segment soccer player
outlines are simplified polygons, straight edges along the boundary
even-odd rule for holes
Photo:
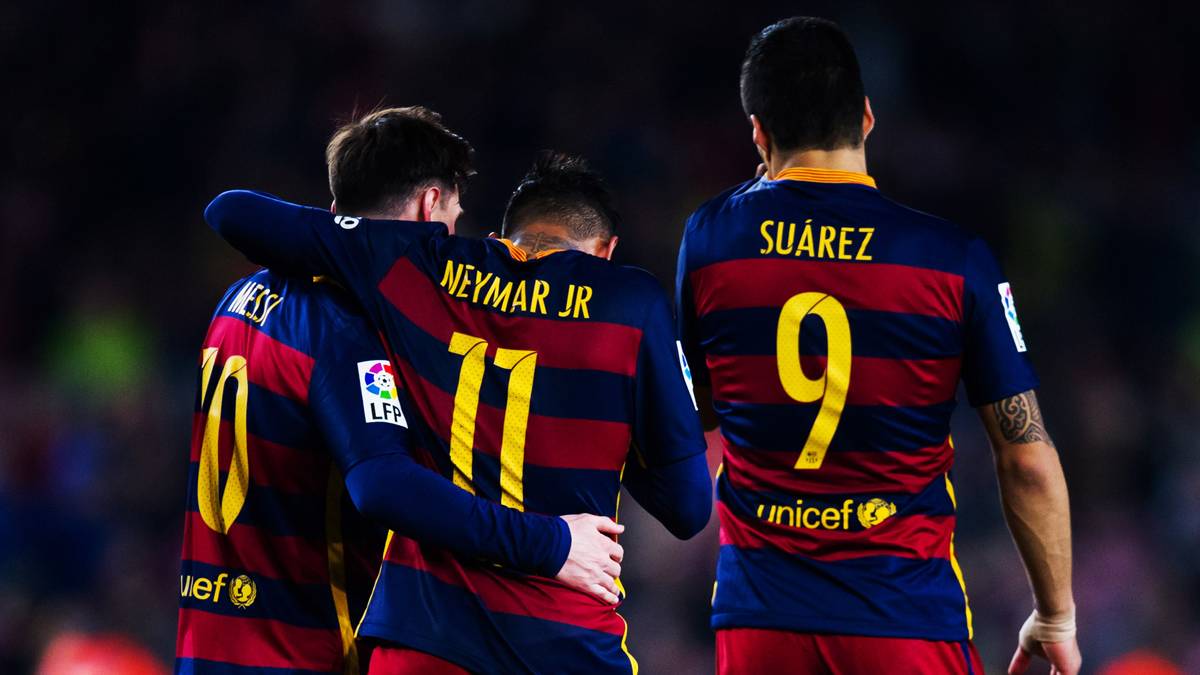
[[[520,510],[550,514],[588,512],[616,518],[621,479],[636,499],[681,539],[702,530],[711,512],[711,485],[704,456],[705,444],[672,321],[669,301],[652,275],[608,261],[616,244],[617,217],[600,179],[579,160],[546,154],[517,188],[506,209],[502,239],[472,240],[450,236],[443,224],[428,221],[429,200],[457,199],[455,194],[425,195],[426,202],[396,196],[386,178],[394,170],[383,161],[375,167],[376,187],[334,183],[337,215],[238,190],[221,195],[207,208],[206,217],[220,234],[255,261],[304,274],[330,274],[359,299],[368,315],[382,330],[415,413],[409,416],[410,428],[440,470],[462,488]],[[611,606],[552,580],[518,574],[508,568],[480,564],[396,534],[389,539],[385,561],[359,635],[382,642],[372,660],[371,673],[496,672],[634,672],[637,664],[626,648],[626,623]],[[329,164],[334,174],[346,155],[333,153]],[[352,192],[364,199],[350,204],[343,196]]]
[[[992,439],[1005,513],[1032,585],[1036,610],[1021,632],[1012,672],[1023,671],[1032,654],[1043,654],[1059,673],[1075,674],[1081,662],[1075,636],[1067,489],[1056,451],[1044,427],[1010,287],[984,242],[952,224],[882,197],[866,170],[864,142],[875,123],[852,46],[837,25],[820,19],[792,18],[767,27],[751,41],[741,72],[741,97],[766,174],[705,202],[688,220],[679,254],[677,283],[681,335],[698,384],[707,384],[726,449],[717,484],[721,543],[711,623],[717,632],[718,671],[725,673],[981,673],[972,639],[971,613],[953,542],[956,498],[951,479],[954,452],[949,430],[959,379]]]
[[[572,587],[614,599],[622,548],[609,538],[622,528],[606,517],[575,516],[565,519],[519,511],[470,494],[412,460],[411,404],[397,387],[394,370],[378,337],[347,292],[334,284],[262,270],[232,285],[218,305],[201,352],[182,559],[177,673],[356,673],[360,664],[353,633],[380,565],[384,534],[364,518],[463,555],[558,579]],[[446,137],[422,112],[400,111],[388,119],[394,175],[389,187],[398,196],[455,190],[470,171],[470,152],[463,140]],[[457,214],[446,200],[430,213],[453,224]],[[355,165],[349,159],[340,168],[352,175]]]

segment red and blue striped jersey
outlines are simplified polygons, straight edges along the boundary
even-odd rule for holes
[[[352,627],[362,615],[380,560],[385,534],[361,518],[345,495],[342,474],[349,466],[377,452],[395,451],[408,442],[391,367],[380,339],[344,293],[331,284],[291,279],[264,270],[235,283],[222,298],[204,341],[199,364],[200,385],[195,408],[182,558],[176,673],[358,673]]]
[[[290,205],[240,191],[220,196],[209,208],[209,221],[225,220],[220,232],[254,260],[304,273],[328,273],[346,285],[384,335],[411,408],[412,441],[436,468],[464,489],[520,510],[550,514],[591,513],[616,517],[622,476],[632,444],[637,461],[651,467],[668,466],[702,454],[706,447],[688,384],[667,296],[652,275],[575,251],[560,251],[529,257],[506,241],[454,238],[442,224],[372,220]],[[472,560],[393,534],[359,635],[421,650],[478,672],[631,672],[637,665],[626,648],[626,623],[613,606],[551,580]],[[233,217],[239,202],[250,208]]]
[[[960,378],[974,407],[1036,387],[1009,288],[986,244],[945,221],[904,207],[881,196],[870,176],[826,170],[790,169],[773,180],[754,180],[726,192],[700,207],[688,220],[679,256],[677,283],[681,337],[698,382],[710,383],[725,448],[717,486],[721,540],[712,622],[715,629],[742,627],[959,641],[970,636],[970,614],[962,574],[954,555],[955,498],[950,473],[954,458],[949,426]]]

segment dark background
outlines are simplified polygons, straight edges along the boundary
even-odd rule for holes
[[[179,542],[197,351],[214,304],[228,284],[252,268],[203,226],[202,207],[222,189],[248,186],[319,206],[328,203],[322,149],[336,122],[380,104],[430,106],[475,144],[481,171],[466,198],[465,235],[494,229],[508,193],[540,147],[584,153],[609,177],[628,221],[616,259],[652,270],[669,286],[683,220],[702,200],[751,175],[757,162],[737,96],[737,67],[750,35],[771,21],[801,12],[835,18],[847,29],[857,47],[878,124],[867,145],[870,170],[887,195],[980,232],[997,250],[1016,291],[1050,429],[1059,445],[1072,491],[1080,636],[1088,671],[1134,653],[1155,652],[1188,672],[1200,672],[1200,291],[1197,285],[1200,139],[1187,98],[1196,81],[1199,12],[1192,6],[1104,1],[1066,9],[1030,2],[684,4],[507,2],[89,3],[50,0],[0,6],[4,104],[0,110],[0,494],[0,672],[28,671],[51,640],[67,631],[120,632],[167,660],[173,656]],[[707,612],[716,543],[715,523],[696,541],[678,543],[626,501],[630,645],[647,673],[701,673],[712,668]],[[1000,515],[990,454],[975,414],[963,409],[956,420],[959,546],[975,616],[976,638],[990,671],[1002,670],[1032,601]]]

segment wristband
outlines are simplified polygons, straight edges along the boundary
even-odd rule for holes
[[[1035,609],[1028,619],[1024,623],[1019,632],[1019,643],[1022,649],[1031,653],[1040,653],[1039,644],[1063,642],[1074,638],[1076,634],[1075,610],[1073,606],[1069,611],[1055,616],[1045,616]]]

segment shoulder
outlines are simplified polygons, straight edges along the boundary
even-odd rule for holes
[[[761,180],[757,178],[729,188],[701,204],[690,216],[685,227],[685,237],[694,232],[702,230],[719,218],[730,209],[747,199],[754,199]]]

